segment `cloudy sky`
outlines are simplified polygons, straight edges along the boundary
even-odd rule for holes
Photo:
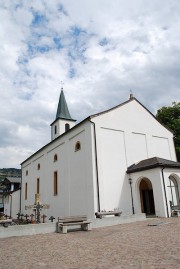
[[[50,123],[54,122],[62,81],[71,116],[80,121],[91,114],[105,110],[127,100],[131,89],[136,98],[155,114],[158,108],[171,105],[173,101],[179,101],[180,87],[180,0],[174,0],[91,0],[33,0],[29,1],[21,0],[0,1],[0,121],[0,168],[7,167],[13,167],[20,168],[20,163],[30,155],[50,141]]]

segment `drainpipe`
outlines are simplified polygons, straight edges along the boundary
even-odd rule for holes
[[[164,191],[165,198],[166,204],[167,216],[169,219],[169,212],[168,208],[167,197],[165,185],[164,172],[163,172],[165,168],[164,166],[161,170],[163,183]]]
[[[97,145],[96,136],[96,132],[95,123],[90,120],[89,120],[93,125],[94,129],[93,127],[94,131],[94,139],[95,149],[94,147],[95,151],[95,156],[96,170],[97,186],[97,192],[98,208],[98,212],[100,212],[100,200],[99,185],[99,177],[98,166],[97,151]]]
[[[8,195],[11,197],[10,206],[10,218],[12,218],[12,195],[10,194]]]
[[[20,202],[19,211],[21,214],[21,204],[22,196],[21,198],[22,194],[22,164],[21,167],[21,180],[20,193]]]

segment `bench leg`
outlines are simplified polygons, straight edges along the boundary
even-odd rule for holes
[[[56,224],[56,232],[59,233],[60,233],[60,226],[57,222]]]
[[[92,224],[90,223],[88,224],[81,224],[81,229],[85,231],[89,231],[92,230]]]
[[[65,225],[59,227],[59,232],[65,234],[67,233],[67,226],[63,226]]]

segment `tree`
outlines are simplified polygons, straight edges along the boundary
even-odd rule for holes
[[[174,102],[173,101],[172,106],[167,107],[163,107],[158,110],[156,116],[159,121],[164,125],[171,129],[173,131],[174,135],[175,148],[176,150],[177,160],[180,161],[180,102]]]

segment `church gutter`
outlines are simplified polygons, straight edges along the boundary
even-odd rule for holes
[[[94,135],[94,143],[95,147],[94,148],[95,152],[95,156],[96,170],[97,187],[97,192],[98,208],[98,212],[100,212],[100,200],[99,185],[99,177],[98,166],[97,151],[97,147],[96,134],[96,130],[95,123],[90,120],[89,119],[90,123],[94,124],[93,125]]]
[[[164,172],[165,167],[164,166],[161,170],[163,182],[164,191],[166,204],[167,217],[169,218],[169,213],[168,208],[167,197],[165,185]]]

